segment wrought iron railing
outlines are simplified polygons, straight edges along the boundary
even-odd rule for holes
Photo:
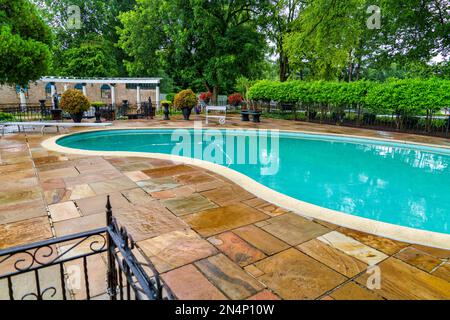
[[[173,299],[170,291],[162,282],[157,271],[151,262],[143,254],[140,262],[136,257],[134,241],[123,227],[119,227],[112,213],[110,202],[108,195],[106,215],[107,226],[90,231],[48,240],[4,250],[0,250],[0,299],[15,300],[21,300],[34,299],[39,300],[58,299],[62,300],[83,298],[89,300],[93,298],[91,290],[91,280],[88,271],[96,268],[101,269],[98,265],[89,263],[89,257],[98,255],[101,259],[106,258],[105,292],[96,295],[106,297],[111,300],[148,300]],[[75,264],[82,266],[77,274],[71,274],[67,269]],[[75,282],[80,284],[76,289],[73,284],[74,277],[78,278]],[[78,290],[78,295],[73,294],[74,289]]]
[[[327,107],[312,105],[301,105],[290,103],[265,102],[259,101],[252,101],[251,103],[269,117],[277,117],[285,119],[304,121],[321,124],[337,125],[387,131],[393,131],[434,136],[443,137],[449,137],[450,125],[450,116],[438,115],[428,116],[430,117],[415,115],[402,116],[393,114],[385,115],[373,114],[366,110],[356,107],[343,109],[338,112],[329,106]]]

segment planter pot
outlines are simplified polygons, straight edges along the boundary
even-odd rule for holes
[[[191,108],[182,108],[182,112],[183,114],[184,120],[189,120],[190,115],[192,110]]]
[[[100,109],[97,105],[95,108],[95,116],[96,120],[95,123],[99,123],[103,122],[101,120],[101,114]]]
[[[77,123],[81,123],[83,117],[83,113],[78,113],[76,114],[71,114],[71,119],[72,117],[73,122]]]
[[[247,111],[241,111],[241,121],[245,121],[245,122],[249,121],[249,112]]]
[[[169,113],[170,113],[169,109],[169,105],[163,105],[164,111],[163,110],[164,115],[164,119],[162,120],[170,120]]]
[[[62,119],[62,109],[53,109],[51,110],[52,120],[61,121]]]
[[[257,123],[261,122],[260,121],[261,112],[253,112],[251,113],[252,117],[252,122]]]

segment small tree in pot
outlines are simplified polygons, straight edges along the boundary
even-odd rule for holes
[[[183,90],[181,91],[175,96],[173,105],[177,108],[182,110],[183,114],[185,120],[188,120],[192,110],[192,108],[198,104],[198,99],[196,95],[191,89],[186,89],[188,90]]]
[[[89,109],[91,105],[88,99],[83,94],[83,93],[78,90],[74,89],[69,89],[63,93],[60,104],[61,108],[66,112],[70,114],[74,122],[79,123],[82,121],[83,113]]]

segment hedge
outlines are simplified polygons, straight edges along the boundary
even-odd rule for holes
[[[365,81],[349,82],[335,82],[317,81],[313,82],[297,81],[280,82],[264,80],[258,82],[249,89],[248,95],[251,100],[270,101],[276,101],[282,103],[294,103],[304,107],[313,108],[325,108],[340,110],[344,108],[362,108],[367,112],[375,114],[394,114],[399,116],[420,115],[430,115],[446,107],[450,107],[450,81],[439,79],[392,79],[384,83]]]

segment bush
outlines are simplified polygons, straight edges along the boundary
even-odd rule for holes
[[[242,103],[244,99],[240,93],[234,93],[229,96],[228,97],[228,101],[229,105],[237,107],[238,106]]]
[[[185,108],[189,108],[191,109],[198,104],[198,99],[195,93],[190,89],[186,89],[181,91],[175,96],[173,106],[179,109]]]
[[[172,101],[168,100],[163,100],[160,102],[162,106],[166,105],[167,104],[170,108],[172,105]]]
[[[12,115],[8,113],[6,113],[0,112],[0,122],[10,121],[14,121],[15,119],[16,118]]]
[[[199,99],[205,103],[209,103],[212,97],[212,93],[208,91],[209,92],[203,92],[200,94]]]
[[[62,109],[66,112],[70,114],[78,114],[88,110],[91,105],[88,99],[83,94],[83,93],[78,90],[74,89],[69,89],[62,94],[60,105]]]
[[[176,93],[170,93],[166,95],[166,100],[171,101],[169,102],[173,103]]]
[[[427,118],[444,108],[450,106],[450,81],[439,79],[405,79],[401,80],[392,79],[384,83],[367,81],[345,82],[337,82],[315,81],[311,82],[299,81],[278,82],[265,80],[259,81],[250,88],[248,93],[250,100],[265,101],[276,101],[280,103],[295,103],[307,108],[310,119],[316,117],[314,111],[319,109],[328,110],[340,118],[346,108],[358,108],[367,113],[374,114],[396,115],[400,118],[416,115],[427,115]],[[365,121],[373,122],[366,117]]]
[[[91,106],[95,108],[96,107],[102,107],[106,105],[105,103],[100,101],[95,101],[97,102],[93,102],[92,101]]]

